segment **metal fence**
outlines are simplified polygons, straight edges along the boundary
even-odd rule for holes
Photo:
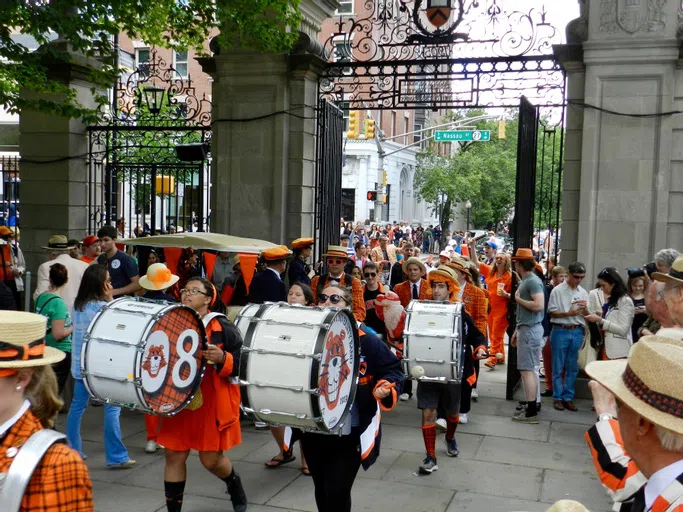
[[[17,155],[0,155],[0,225],[5,225],[11,227],[18,226],[19,222],[19,199],[20,175],[20,157]]]

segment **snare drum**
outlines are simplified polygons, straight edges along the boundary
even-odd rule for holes
[[[443,383],[453,382],[457,383],[461,382],[464,366],[464,356],[462,336],[462,315],[463,307],[461,303],[446,303],[435,301],[412,301],[406,309],[406,317],[404,335],[404,357],[403,361],[408,375],[413,377],[420,381]],[[423,375],[415,378],[415,373]]]
[[[355,321],[350,311],[332,308],[306,307],[279,303],[266,303],[262,305],[249,304],[240,312],[236,324],[244,339],[240,364],[240,379],[243,410],[254,419],[275,425],[285,425],[318,432],[331,433],[342,427],[355,397],[359,367],[359,338]]]
[[[206,336],[204,325],[195,311],[182,305],[163,303],[137,298],[124,297],[116,300],[103,307],[92,320],[84,337],[81,355],[81,372],[85,386],[92,397],[109,404],[141,410],[156,415],[171,416],[183,409],[192,399],[200,384],[205,368],[205,362],[202,357]]]

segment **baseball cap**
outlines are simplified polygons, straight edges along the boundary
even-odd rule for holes
[[[94,235],[88,235],[83,239],[82,244],[84,247],[88,247],[99,241],[98,237]]]

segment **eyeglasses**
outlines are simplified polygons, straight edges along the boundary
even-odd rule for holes
[[[181,295],[187,294],[191,296],[194,296],[198,294],[209,296],[208,294],[196,288],[192,289],[181,289],[180,292]]]
[[[327,263],[330,264],[340,264],[345,263],[346,260],[342,258],[327,258]]]
[[[329,295],[324,294],[320,294],[318,298],[318,303],[321,304],[327,302],[328,300],[333,304],[337,304],[341,301],[345,301],[341,296],[337,294]]]
[[[364,276],[367,277],[376,277],[377,275],[377,273],[367,272],[369,273],[364,273]]]
[[[585,277],[585,273],[584,275],[580,275],[572,274],[572,278],[578,281],[583,280]]]

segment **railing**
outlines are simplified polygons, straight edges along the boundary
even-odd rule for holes
[[[11,227],[18,226],[19,222],[19,209],[20,205],[19,200],[20,172],[20,157],[17,155],[0,155],[0,225],[5,225]]]

